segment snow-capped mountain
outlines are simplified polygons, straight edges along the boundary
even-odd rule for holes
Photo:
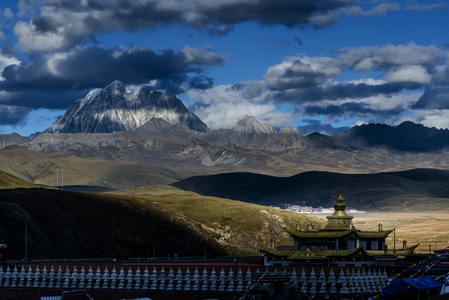
[[[245,134],[253,133],[258,134],[262,133],[267,134],[275,134],[276,132],[273,126],[269,124],[263,124],[257,120],[254,116],[247,115],[237,122],[233,128],[233,131]]]
[[[102,89],[96,89],[92,91],[84,98],[77,100],[73,105],[69,107],[65,114],[56,120],[45,132],[52,133],[108,133],[126,130],[134,129],[143,125],[153,118],[160,118],[171,124],[181,124],[195,131],[204,132],[208,131],[207,125],[201,121],[198,117],[188,110],[182,102],[172,94],[164,94],[158,91],[152,91],[147,87],[143,87],[136,93],[126,88],[125,84],[117,80]]]

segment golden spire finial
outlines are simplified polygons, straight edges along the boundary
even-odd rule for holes
[[[339,190],[336,202],[334,206],[334,210],[333,216],[346,216],[346,214],[345,210],[346,206],[344,202],[344,201],[341,190],[340,192]]]
[[[351,229],[351,221],[353,217],[352,216],[348,216],[345,211],[346,206],[343,199],[342,192],[340,191],[339,190],[335,205],[334,206],[334,212],[331,216],[327,216],[328,222],[326,229],[339,230],[346,230]]]

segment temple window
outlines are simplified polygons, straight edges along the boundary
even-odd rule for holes
[[[352,249],[356,248],[356,244],[354,240],[348,240],[348,249]]]

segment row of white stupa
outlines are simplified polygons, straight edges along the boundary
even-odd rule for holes
[[[313,268],[307,275],[304,269],[298,274],[294,268],[291,272],[282,271],[282,272],[266,270],[251,272],[249,268],[244,272],[241,267],[229,268],[227,272],[222,268],[217,272],[214,268],[208,272],[206,267],[200,272],[196,266],[192,273],[188,266],[183,272],[179,266],[176,272],[171,266],[167,272],[164,267],[159,266],[159,271],[156,267],[150,272],[146,266],[142,272],[139,267],[133,269],[130,265],[125,272],[123,265],[118,272],[114,266],[110,272],[106,266],[102,271],[99,265],[94,272],[91,266],[86,271],[83,265],[79,271],[75,264],[70,270],[67,265],[64,272],[60,264],[56,268],[52,265],[48,270],[47,266],[40,267],[36,265],[34,271],[31,266],[8,267],[4,270],[0,266],[0,288],[95,289],[140,290],[179,291],[199,291],[240,292],[249,291],[260,283],[265,274],[288,274],[289,284],[298,289],[305,294],[327,293],[336,294],[373,294],[380,293],[384,284],[388,279],[386,272],[379,270],[361,270],[344,271],[342,267],[337,274],[331,269],[327,275],[322,268],[317,274]]]

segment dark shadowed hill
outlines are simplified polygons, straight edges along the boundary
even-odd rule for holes
[[[258,249],[271,243],[275,231],[277,243],[290,237],[283,229],[298,226],[319,226],[322,220],[286,211],[238,201],[204,196],[165,185],[142,186],[137,188],[104,193],[85,193],[45,188],[37,188],[9,174],[0,171],[0,237],[8,246],[9,259],[21,259],[25,257],[25,239],[27,243],[27,257],[31,259],[56,258],[140,258],[184,256],[211,257],[229,255],[256,254]]]
[[[355,148],[364,147],[378,147],[380,146],[401,151],[423,152],[436,151],[449,148],[449,130],[424,127],[423,125],[407,121],[397,126],[391,126],[384,124],[366,124],[359,126],[355,126],[345,133],[335,135],[332,138],[338,145]]]
[[[110,257],[114,258],[135,257],[152,257],[153,253],[159,257],[173,256],[175,253],[181,256],[197,256],[202,254],[206,246],[210,255],[221,255],[225,253],[211,237],[200,227],[187,220],[182,222],[176,219],[174,215],[170,217],[149,206],[125,196],[118,196],[102,194],[90,194],[44,189],[21,189],[7,190],[0,190],[0,238],[8,244],[9,259],[18,259],[24,257],[24,244],[25,226],[27,226],[28,240],[28,258],[83,258]]]
[[[419,210],[423,209],[428,210],[448,209],[449,199],[449,171],[443,170],[416,169],[402,172],[370,174],[346,174],[326,172],[305,172],[289,177],[276,177],[247,173],[233,173],[205,176],[196,176],[174,183],[173,186],[205,195],[228,198],[260,204],[284,207],[288,204],[328,207],[332,205],[335,194],[339,191],[343,191],[346,204],[353,208],[371,210]]]

